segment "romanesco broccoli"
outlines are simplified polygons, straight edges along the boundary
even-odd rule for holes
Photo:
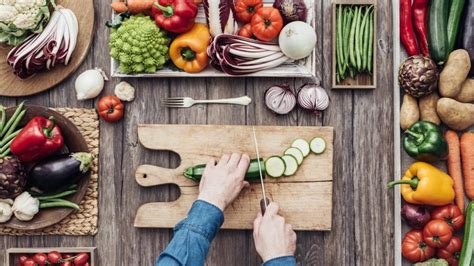
[[[128,74],[139,73],[151,73],[155,72],[163,66],[169,58],[168,52],[168,48],[170,40],[166,35],[165,31],[161,30],[150,17],[144,16],[133,16],[123,22],[121,26],[117,29],[112,29],[109,42],[110,54],[113,58],[119,62],[119,68],[120,72]]]

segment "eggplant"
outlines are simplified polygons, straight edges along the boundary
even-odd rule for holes
[[[89,171],[92,164],[93,158],[92,154],[84,152],[80,152],[76,153],[66,154],[47,159],[38,163],[30,170],[28,178],[31,185],[40,190],[41,192],[46,193],[55,192],[61,189],[76,183]]]
[[[474,0],[469,0],[471,1],[467,1],[467,5],[465,7],[465,14],[463,26],[462,48],[468,51],[471,61],[471,67],[469,75],[470,78],[474,78],[474,65],[473,67],[474,61]]]

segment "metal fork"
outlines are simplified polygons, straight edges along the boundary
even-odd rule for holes
[[[177,108],[187,108],[192,106],[195,104],[206,104],[210,103],[221,104],[228,104],[247,105],[251,103],[251,98],[247,96],[241,96],[243,97],[233,98],[224,99],[206,100],[195,100],[189,97],[176,97],[164,99],[162,102],[166,107],[172,108],[176,107]]]

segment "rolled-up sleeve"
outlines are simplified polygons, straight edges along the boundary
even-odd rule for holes
[[[284,256],[280,257],[274,258],[265,262],[264,262],[262,266],[296,266],[296,260],[294,256]]]
[[[224,221],[224,216],[222,211],[217,207],[205,201],[196,200],[188,213],[187,218],[178,223],[174,230],[174,236],[168,246],[160,255],[156,264],[157,266],[188,265],[204,265],[205,260],[211,243]]]

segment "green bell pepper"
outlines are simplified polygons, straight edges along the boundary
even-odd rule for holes
[[[448,154],[448,145],[437,125],[427,121],[418,121],[404,132],[403,141],[403,147],[407,154],[418,161],[433,162],[437,160],[445,158]]]

